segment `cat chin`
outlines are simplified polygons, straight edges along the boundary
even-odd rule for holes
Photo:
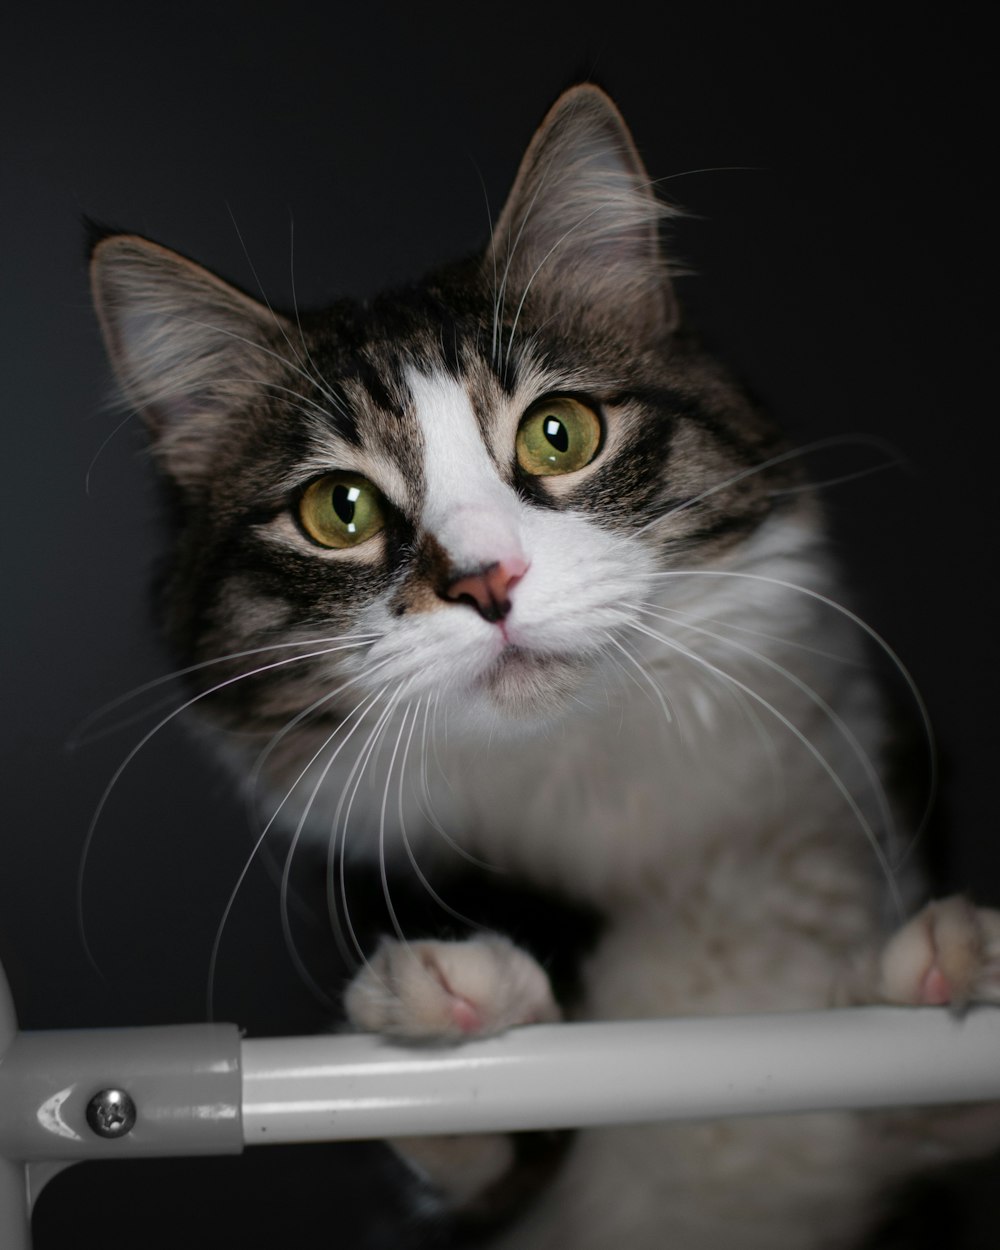
[[[565,709],[578,690],[585,675],[585,666],[578,661],[564,656],[537,653],[517,647],[508,647],[476,682],[475,689],[480,698],[475,701],[489,720],[491,733],[502,733],[505,725],[509,725],[511,731],[520,734],[534,723],[540,729],[548,727]]]

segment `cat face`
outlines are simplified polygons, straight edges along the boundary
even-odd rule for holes
[[[600,91],[582,86],[559,99],[531,143],[486,253],[364,308],[345,301],[319,313],[280,315],[175,254],[135,236],[107,236],[94,251],[95,303],[126,399],[143,413],[172,493],[177,536],[165,598],[170,633],[201,690],[216,686],[211,715],[246,732],[297,737],[372,711],[378,700],[433,698],[485,732],[558,718],[602,666],[620,662],[621,635],[662,569],[717,558],[754,531],[771,511],[777,470],[749,473],[777,448],[774,430],[683,329],[659,248],[660,208],[618,113]]]

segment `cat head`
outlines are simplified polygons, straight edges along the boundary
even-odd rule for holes
[[[774,473],[746,473],[774,452],[775,430],[685,330],[659,242],[664,213],[619,113],[603,93],[586,84],[564,94],[550,110],[528,148],[506,205],[482,254],[365,306],[344,300],[316,313],[278,312],[158,244],[130,235],[108,235],[93,250],[93,290],[107,348],[126,401],[143,415],[174,502],[177,528],[164,602],[170,634],[203,690],[219,686],[208,706],[219,720],[266,735],[371,712],[395,699],[441,699],[459,716],[488,727],[549,721],[569,707],[581,686],[616,654],[658,570],[720,558],[771,514]],[[208,663],[232,655],[231,668]]]

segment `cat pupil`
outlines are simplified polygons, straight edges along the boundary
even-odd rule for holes
[[[567,451],[569,443],[568,431],[563,423],[555,417],[550,417],[545,420],[544,432],[547,439],[556,450],[562,453]]]
[[[360,489],[356,487],[348,487],[341,483],[333,487],[331,503],[335,512],[351,533],[356,529],[353,523],[356,509],[356,502],[360,495]]]

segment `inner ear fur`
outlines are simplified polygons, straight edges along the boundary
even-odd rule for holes
[[[530,301],[548,312],[555,306],[589,315],[600,313],[625,321],[631,333],[656,336],[672,329],[677,321],[677,308],[659,238],[662,221],[673,211],[656,199],[648,175],[620,112],[601,89],[586,83],[568,90],[555,102],[531,140],[493,235],[492,255],[485,257],[488,268],[494,265],[506,315],[513,317],[522,301]]]

